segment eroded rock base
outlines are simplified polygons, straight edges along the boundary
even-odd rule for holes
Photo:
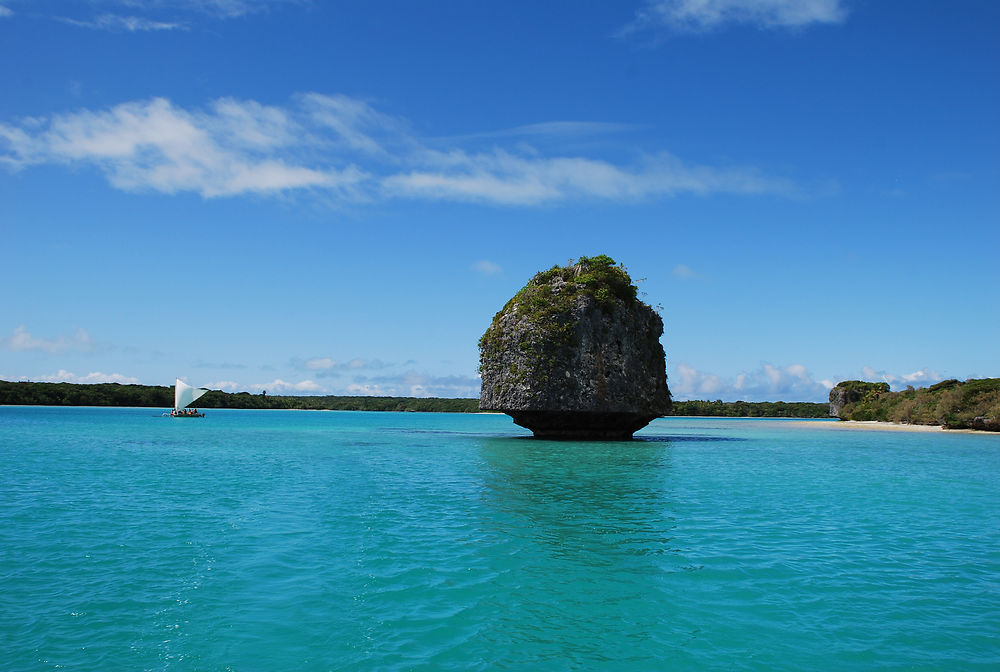
[[[515,423],[532,431],[536,438],[558,440],[595,440],[606,441],[631,440],[633,434],[658,416],[630,413],[531,411],[503,411],[511,416]]]

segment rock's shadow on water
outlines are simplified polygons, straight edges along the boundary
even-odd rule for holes
[[[589,445],[593,444],[612,445],[631,445],[645,443],[668,443],[707,442],[745,442],[747,438],[737,437],[729,437],[709,435],[694,435],[634,436],[630,439],[610,441],[588,441],[569,439],[540,438],[530,435],[503,437],[504,439],[542,443]]]
[[[500,437],[480,441],[480,452],[485,468],[482,473],[482,501],[492,513],[482,522],[500,537],[516,537],[547,555],[588,564],[613,566],[630,556],[668,553],[672,551],[673,499],[670,486],[671,452],[663,442],[651,441],[572,442],[568,441],[523,440],[530,437]]]
[[[530,436],[497,436],[477,441],[485,469],[482,473],[482,500],[493,513],[485,522],[497,534],[518,536],[552,556],[600,565],[627,563],[626,557],[675,555],[679,552],[673,513],[677,505],[672,485],[673,456],[671,445],[741,441],[746,439],[705,434],[638,436],[629,441],[578,441],[541,439]],[[681,570],[669,561],[663,571]]]
[[[664,436],[637,436],[632,438],[632,442],[669,443],[696,442],[745,442],[747,439],[740,437],[729,437],[709,435],[666,435]]]

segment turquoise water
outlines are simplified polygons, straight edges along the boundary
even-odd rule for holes
[[[328,412],[212,411],[202,420],[158,418],[150,409],[0,408],[0,670],[664,670],[1000,670],[1000,436],[835,430],[829,423],[671,418],[656,421],[629,443],[556,443],[531,440],[505,416]]]

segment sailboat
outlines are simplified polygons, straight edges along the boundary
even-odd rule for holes
[[[168,414],[172,417],[181,417],[185,418],[194,417],[204,417],[204,413],[200,413],[195,409],[186,409],[189,405],[210,390],[190,386],[176,378],[175,389],[175,402],[173,410]]]

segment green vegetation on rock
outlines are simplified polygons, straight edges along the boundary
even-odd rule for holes
[[[604,312],[614,312],[617,300],[629,307],[637,302],[637,290],[625,268],[606,255],[583,256],[565,266],[554,265],[551,269],[539,272],[496,313],[490,325],[478,342],[485,362],[493,359],[500,347],[501,319],[516,310],[520,319],[534,326],[535,338],[522,341],[519,345],[522,351],[537,356],[537,361],[554,363],[555,350],[574,344],[576,333],[571,314],[574,306],[581,295],[591,297]]]
[[[548,270],[537,273],[524,289],[519,294],[531,295],[533,291],[540,289],[552,284],[557,278],[569,284],[564,296],[563,307],[569,307],[569,302],[579,293],[593,297],[599,306],[606,311],[613,310],[616,298],[621,300],[628,306],[637,300],[637,290],[625,268],[606,255],[598,255],[593,257],[582,256],[575,262],[563,267],[556,265]]]
[[[866,397],[886,393],[890,391],[890,384],[883,382],[873,382],[854,380],[840,382],[836,387],[844,390],[857,392]]]
[[[915,389],[911,387],[899,392],[891,392],[887,383],[866,383],[859,381],[844,381],[830,391],[831,413],[844,420],[880,421],[922,425],[938,425],[953,429],[968,428],[1000,431],[1000,379],[994,379],[947,380],[927,388]]]

